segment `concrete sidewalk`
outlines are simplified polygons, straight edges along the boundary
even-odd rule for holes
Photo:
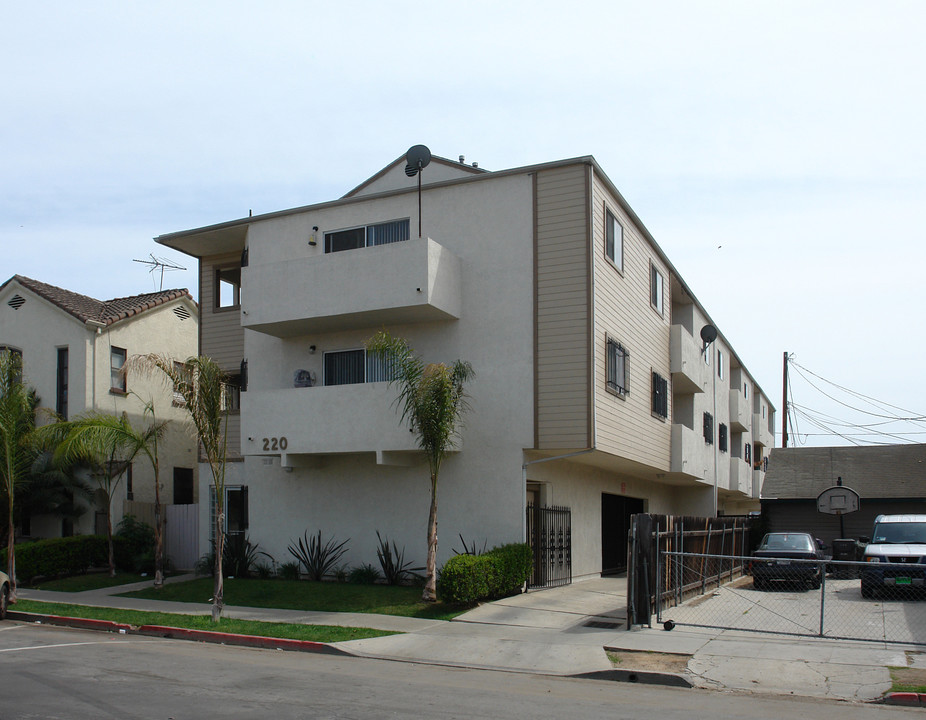
[[[607,677],[639,682],[657,682],[719,690],[806,696],[853,701],[869,701],[881,698],[892,686],[887,666],[926,666],[926,657],[908,646],[803,637],[787,637],[731,630],[677,627],[670,632],[658,626],[625,630],[626,580],[622,578],[599,578],[543,591],[534,591],[480,606],[449,622],[366,614],[314,612],[226,606],[227,617],[283,622],[364,627],[398,631],[400,635],[338,643],[334,647],[357,656],[461,667],[568,676]],[[114,597],[136,586],[122,587],[78,593],[20,590],[21,598],[140,610],[190,614],[209,614],[210,603],[194,604]],[[615,666],[604,650],[611,649],[620,660]],[[136,585],[148,588],[151,580]]]

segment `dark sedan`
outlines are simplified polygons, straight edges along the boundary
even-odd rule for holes
[[[824,570],[823,561],[827,560],[818,541],[808,533],[767,533],[754,553],[751,569],[754,587],[759,590],[768,589],[772,583],[779,583],[783,585],[806,586],[815,589],[820,587]]]

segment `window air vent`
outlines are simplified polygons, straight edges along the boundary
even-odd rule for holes
[[[174,314],[182,321],[189,319],[191,315],[185,307],[181,306],[178,306],[173,309]]]
[[[7,304],[14,309],[18,309],[24,305],[26,301],[23,297],[17,294],[12,297]]]

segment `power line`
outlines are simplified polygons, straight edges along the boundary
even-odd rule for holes
[[[788,384],[788,401],[785,410],[785,421],[792,428],[795,438],[803,445],[809,437],[836,436],[854,445],[871,444],[886,445],[901,442],[915,442],[915,436],[926,435],[926,416],[853,390],[825,378],[794,361],[792,355],[786,355],[786,361],[811,388],[838,405],[875,420],[868,422],[854,422],[795,402],[793,382]],[[822,382],[860,402],[847,402],[821,387]],[[799,432],[799,423],[801,419],[819,432]],[[916,430],[905,431],[900,427],[893,427],[900,422],[912,425]],[[858,405],[867,405],[877,411]],[[811,377],[821,382],[814,382]]]

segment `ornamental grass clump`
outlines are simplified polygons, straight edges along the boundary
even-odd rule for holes
[[[309,579],[320,581],[335,568],[337,562],[348,550],[347,545],[349,539],[337,544],[334,537],[323,543],[320,529],[317,534],[310,537],[306,530],[302,539],[298,539],[296,545],[291,544],[287,547],[290,553],[305,569]]]

